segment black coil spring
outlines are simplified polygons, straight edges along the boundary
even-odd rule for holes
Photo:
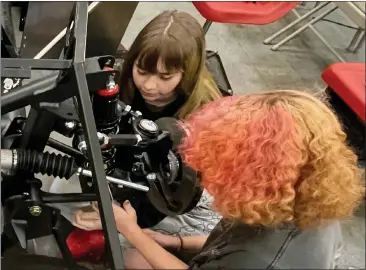
[[[17,161],[18,159],[17,167],[18,169],[30,171],[36,173],[46,174],[50,176],[58,177],[68,179],[76,172],[77,168],[74,158],[57,154],[47,152],[41,153],[33,150],[25,149],[17,149]]]

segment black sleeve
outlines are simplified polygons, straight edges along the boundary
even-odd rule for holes
[[[248,252],[244,250],[239,250],[241,251],[236,251],[220,257],[215,259],[210,260],[199,265],[193,264],[189,266],[189,270],[203,270],[224,269],[265,269],[268,267],[268,263],[267,263],[258,256],[254,256]]]

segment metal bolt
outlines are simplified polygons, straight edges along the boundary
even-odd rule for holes
[[[104,134],[99,132],[97,132],[97,136],[98,140],[102,140],[104,138]]]
[[[9,90],[13,88],[13,84],[14,84],[13,80],[10,78],[6,78],[3,82],[4,89],[6,90],[6,92],[4,91],[5,94],[8,90]]]
[[[151,173],[146,176],[147,179],[152,181],[155,180],[156,180],[156,174],[155,173]]]
[[[110,76],[106,86],[107,86],[107,89],[112,90],[113,90],[116,84],[114,80],[114,76]]]
[[[65,123],[65,127],[68,129],[73,129],[75,127],[76,123],[73,121],[69,121]]]
[[[42,212],[42,208],[39,206],[33,206],[29,208],[29,211],[32,216],[39,216]]]
[[[78,145],[78,147],[79,151],[83,152],[87,150],[87,146],[85,141],[81,141]]]

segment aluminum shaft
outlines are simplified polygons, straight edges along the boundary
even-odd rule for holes
[[[106,176],[107,181],[120,185],[131,188],[137,190],[147,192],[149,191],[149,187],[131,182],[124,180],[123,180],[108,176]],[[92,173],[91,171],[80,168],[79,167],[78,174],[80,174],[88,177],[92,177]]]

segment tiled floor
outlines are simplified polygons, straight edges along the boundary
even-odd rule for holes
[[[270,50],[270,45],[264,45],[262,41],[295,19],[294,15],[290,13],[282,19],[269,25],[261,26],[249,26],[213,23],[206,36],[207,48],[211,50],[218,50],[221,57],[233,90],[237,94],[279,89],[317,90],[326,87],[320,76],[322,71],[329,65],[337,60],[316,37],[311,30],[307,30],[275,52]],[[343,228],[345,248],[340,264],[342,268],[350,267],[365,269],[365,212],[363,206],[358,217],[344,223]],[[140,30],[155,16],[166,9],[176,9],[189,12],[203,24],[204,20],[190,2],[140,2],[121,43],[128,48]],[[321,21],[315,26],[341,55],[348,61],[365,62],[365,46],[361,48],[357,54],[347,53],[346,49],[356,30],[354,30],[327,22]],[[340,11],[336,11],[326,18],[352,25],[351,21]],[[315,4],[309,3],[297,9],[302,13]]]

